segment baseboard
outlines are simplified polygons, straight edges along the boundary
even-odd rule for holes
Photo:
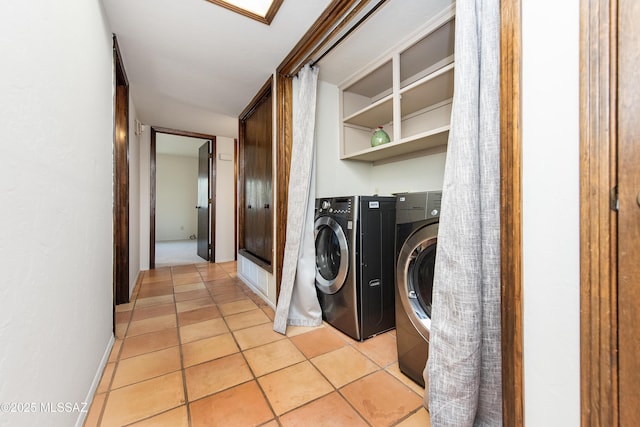
[[[96,373],[92,382],[88,393],[84,401],[87,403],[87,412],[80,412],[77,420],[75,424],[76,427],[82,427],[84,423],[90,407],[93,401],[94,396],[103,374],[105,368],[108,362],[113,346],[115,342],[115,338],[113,334],[112,334],[102,358],[99,365]]]

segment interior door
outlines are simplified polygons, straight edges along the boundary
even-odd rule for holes
[[[619,426],[640,426],[640,357],[640,335],[637,328],[640,323],[640,145],[640,125],[638,109],[640,102],[640,86],[637,79],[637,71],[640,67],[640,32],[636,24],[640,21],[640,3],[636,0],[621,0],[619,4],[618,61],[618,164],[618,296],[619,408]]]
[[[199,149],[198,169],[197,212],[197,252],[198,256],[208,261],[210,260],[210,213],[211,201],[210,197],[211,191],[210,185],[211,165],[211,141],[206,141]]]

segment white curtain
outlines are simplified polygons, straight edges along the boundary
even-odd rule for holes
[[[428,380],[428,404],[432,426],[498,426],[502,424],[500,294],[499,103],[499,37],[500,33],[499,0],[456,0],[455,70],[455,88],[444,183],[433,291],[431,340],[425,376]]]
[[[287,325],[310,326],[317,326],[322,324],[322,315],[315,288],[315,280],[316,264],[315,260],[314,217],[315,200],[314,137],[318,68],[306,65],[293,80],[293,112],[293,138],[288,195],[288,209],[285,248],[281,285],[274,322],[274,330],[284,335]]]

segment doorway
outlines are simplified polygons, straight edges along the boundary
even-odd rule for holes
[[[151,173],[150,198],[150,268],[198,263],[215,261],[215,203],[215,189],[216,165],[214,161],[216,150],[216,136],[163,128],[151,127],[150,169]]]

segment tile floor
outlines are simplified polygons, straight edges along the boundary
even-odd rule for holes
[[[236,277],[236,262],[220,264],[200,264],[163,268],[144,272],[141,283],[134,291],[131,303],[116,307],[116,340],[84,426],[350,426],[429,426],[429,414],[422,406],[422,389],[398,370],[394,330],[360,343],[327,325],[315,328],[289,327],[285,336],[272,331],[273,310]]]

